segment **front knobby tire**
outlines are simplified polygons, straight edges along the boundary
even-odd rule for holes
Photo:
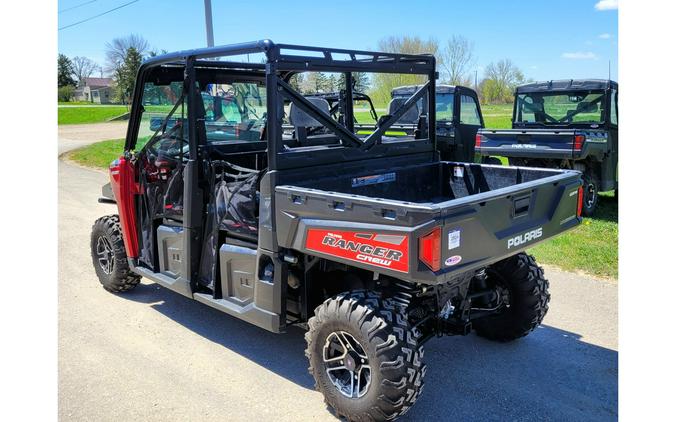
[[[422,361],[424,350],[420,343],[421,333],[409,324],[407,312],[407,302],[404,298],[395,296],[386,298],[378,292],[361,290],[337,294],[316,308],[314,317],[309,319],[309,330],[306,334],[307,347],[306,355],[309,360],[309,371],[316,381],[315,388],[323,394],[326,402],[339,417],[343,417],[350,421],[390,420],[403,414],[415,403],[423,388],[423,379],[427,368]],[[357,380],[350,390],[350,376]],[[343,365],[354,370],[338,368]]]
[[[540,325],[547,312],[550,299],[548,280],[544,276],[544,271],[536,262],[533,256],[523,253],[519,254],[498,262],[487,268],[488,279],[492,278],[497,286],[505,290],[508,296],[508,305],[493,315],[476,320],[472,322],[473,327],[479,336],[492,340],[503,342],[511,341],[525,336],[531,332]]]
[[[140,276],[132,272],[129,267],[120,224],[119,216],[115,215],[110,215],[99,218],[94,224],[92,228],[91,239],[91,254],[94,267],[100,282],[107,291],[115,293],[126,292],[136,287],[140,280]]]

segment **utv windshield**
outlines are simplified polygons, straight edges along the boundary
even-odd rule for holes
[[[541,92],[518,94],[516,101],[516,115],[513,123],[528,124],[553,125],[565,125],[577,123],[602,123],[605,106],[605,99],[603,91],[595,92],[582,91],[580,92]]]
[[[250,82],[234,82],[230,84],[224,84],[216,83],[207,85],[201,95],[203,101],[205,113],[205,122],[207,142],[252,142],[262,140],[264,127],[266,120],[266,92],[264,84],[252,81]]]

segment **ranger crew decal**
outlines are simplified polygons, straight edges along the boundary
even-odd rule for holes
[[[306,249],[342,258],[352,261],[360,262],[400,272],[408,272],[408,236],[404,235],[380,234],[369,232],[360,232],[320,229],[309,229],[306,242]]]

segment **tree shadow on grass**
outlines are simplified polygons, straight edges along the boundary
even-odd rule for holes
[[[434,338],[425,344],[425,361],[428,367],[423,394],[414,406],[401,420],[542,420],[616,420],[618,401],[618,352],[584,342],[580,335],[548,326],[543,326],[521,340],[506,344],[494,343],[475,336]],[[312,389],[314,383],[307,371],[307,363],[304,354],[304,330],[291,326],[286,334],[274,334],[153,284],[140,284],[134,291],[119,297],[149,304],[152,308],[197,334],[264,367],[304,388]]]
[[[599,201],[596,210],[591,218],[597,220],[601,220],[611,222],[618,223],[618,202],[615,196],[614,191],[610,192],[602,193],[599,194]]]

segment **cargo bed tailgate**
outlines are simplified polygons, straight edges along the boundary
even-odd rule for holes
[[[579,173],[574,171],[493,166],[461,163],[445,163],[451,175],[446,181],[452,198],[438,202],[420,203],[371,197],[293,186],[278,186],[275,192],[278,246],[285,248],[397,277],[405,280],[430,284],[446,282],[465,272],[486,266],[578,225],[582,219],[578,216],[578,198],[581,182]],[[529,181],[481,191],[486,175],[495,180],[513,178]],[[539,178],[530,181],[527,172],[538,172]]]
[[[574,130],[564,130],[530,129],[526,130],[516,129],[483,129],[479,131],[476,152],[483,155],[492,155],[512,157],[553,158],[574,158],[575,152],[578,156],[578,151],[574,151],[574,142],[576,134]]]

